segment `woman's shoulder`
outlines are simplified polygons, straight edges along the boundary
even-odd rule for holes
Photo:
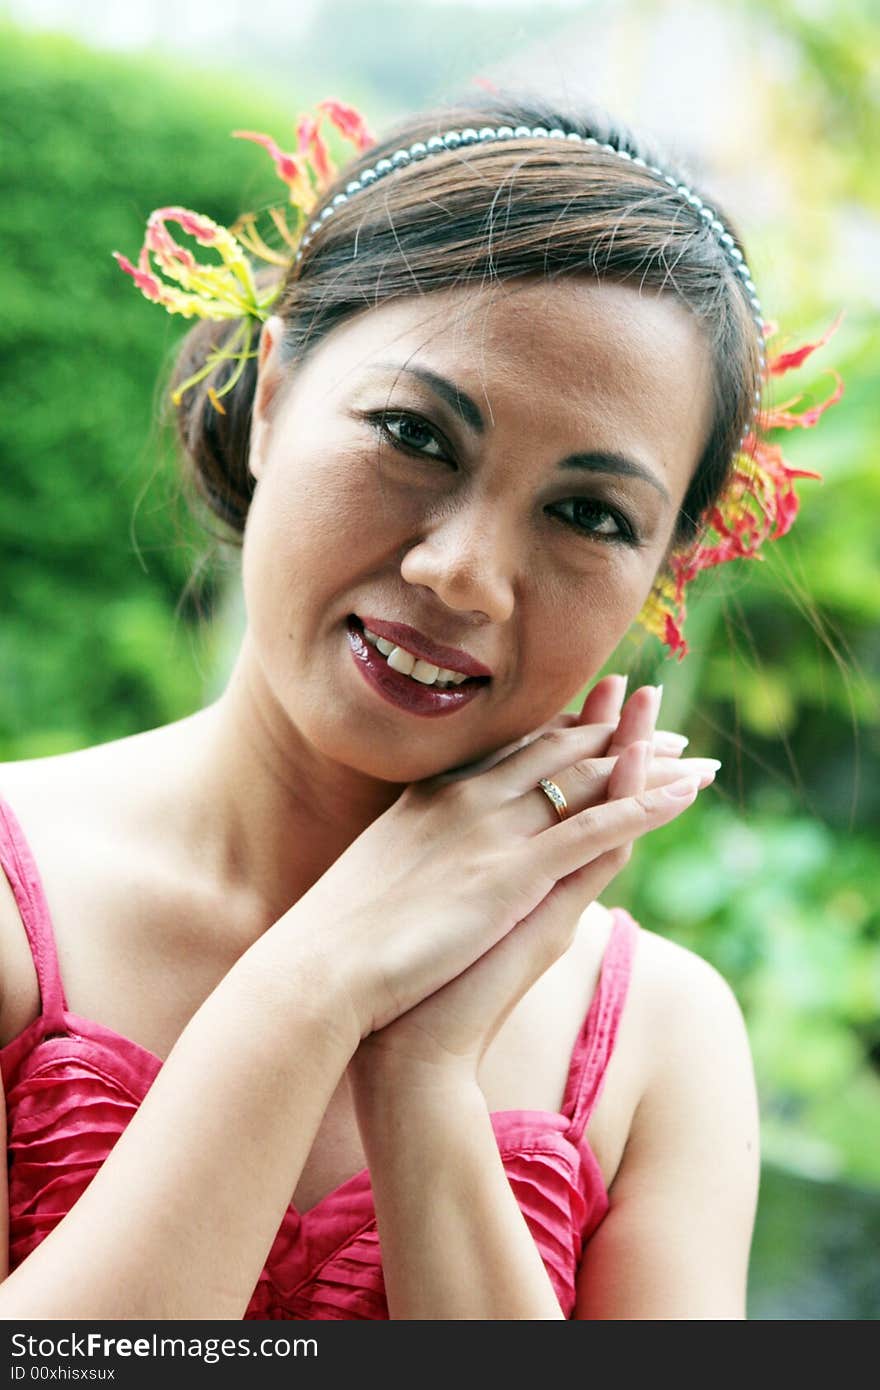
[[[161,803],[154,790],[163,762],[151,757],[159,742],[140,736],[140,743],[125,739],[50,757],[0,764],[0,796],[11,814],[0,834],[17,828],[38,875],[48,914],[48,930],[58,956],[68,1005],[74,1012],[125,1032],[125,1019],[135,1018],[146,972],[160,966],[156,997],[174,997],[174,976],[183,946],[197,929],[212,921],[218,903],[194,868],[180,861],[173,848],[174,838],[160,820]],[[40,997],[32,950],[7,872],[0,874],[0,1046],[15,1035],[39,1013]],[[136,1039],[155,1051],[165,1044],[151,1017],[143,1017]],[[164,1027],[166,1034],[178,1021],[172,1018]]]
[[[741,1115],[749,1116],[756,1108],[756,1079],[746,1019],[735,989],[721,971],[704,955],[641,925],[632,974],[628,1044],[638,1061],[638,1101],[633,1113],[634,1123],[639,1116],[644,1130],[655,1130],[663,1117],[712,1104],[716,1098],[732,1105],[737,1096]]]
[[[646,1025],[653,1028],[671,1010],[686,1006],[689,1000],[717,1001],[719,997],[734,998],[732,989],[725,977],[706,957],[656,930],[625,908],[603,905],[597,899],[583,915],[578,926],[578,935],[587,950],[598,950],[602,956],[607,949],[619,914],[623,912],[635,923],[636,933],[632,954],[627,997],[644,1015]]]
[[[12,885],[10,870],[23,847],[35,865],[44,892],[51,899],[52,884],[77,864],[92,863],[91,842],[95,840],[94,864],[114,862],[106,841],[97,847],[96,815],[100,816],[101,798],[95,772],[94,748],[61,754],[0,763],[0,800],[7,808],[1,830],[5,871],[0,873],[0,1041],[17,1032],[39,1009],[39,990],[21,910]]]
[[[698,979],[706,981],[713,977],[723,981],[723,976],[703,954],[674,940],[651,925],[649,917],[632,915],[638,928],[638,945],[636,949],[636,957],[642,960],[646,970],[650,971],[652,981],[656,987],[673,987],[684,980],[690,983],[697,983]]]
[[[47,832],[56,841],[57,832],[51,823],[51,793],[46,799],[45,788],[50,788],[58,757],[0,763],[0,799],[6,810],[0,829],[0,927],[0,1043],[5,1043],[7,1036],[19,1031],[18,1020],[27,1023],[39,1010],[39,988],[33,965],[32,949],[25,931],[23,915],[13,886],[24,839],[24,847],[38,865],[41,857],[37,848]],[[16,1018],[10,1027],[9,1016]]]
[[[0,763],[0,801],[6,809],[0,834],[4,848],[4,860],[7,864],[22,840],[26,849],[34,859],[38,859],[36,847],[48,837],[57,842],[63,823],[83,830],[89,822],[90,786],[84,758],[91,750]],[[0,881],[0,920],[8,920],[10,903],[15,911],[11,890]],[[69,807],[78,792],[78,813],[75,818],[70,813]]]
[[[181,721],[104,742],[49,755],[0,763],[0,798],[7,797],[11,803],[13,794],[41,799],[50,815],[55,804],[64,805],[69,798],[75,797],[85,809],[100,809],[102,795],[106,798],[108,791],[115,786],[120,788],[126,776],[138,776],[138,768],[148,769],[180,727]]]
[[[151,850],[175,846],[174,836],[161,834],[168,821],[169,784],[187,746],[188,719],[94,745],[37,758],[0,763],[0,799],[6,801],[29,841],[33,835],[33,853],[47,849],[52,857],[64,845],[93,845],[105,853],[125,846],[127,852],[146,854]]]
[[[705,955],[676,941],[638,920],[638,931],[627,995],[630,1032],[638,1036],[640,1054],[644,1061],[643,1076],[645,1088],[657,1074],[659,1062],[675,1048],[700,1033],[713,1032],[713,1019],[722,1017],[744,1026],[742,1010],[734,989],[724,975]]]
[[[693,1049],[698,1046],[705,1055],[728,1049],[732,1038],[740,1045],[740,1051],[748,1051],[745,1017],[734,989],[724,975],[707,957],[637,920],[637,933],[619,1031],[620,1069],[629,1072],[633,1097],[639,1105],[653,1085],[664,1085],[672,1070],[686,1066]]]
[[[642,1149],[686,1113],[704,1112],[726,1096],[731,1106],[737,1098],[738,1113],[750,1121],[756,1106],[756,1082],[746,1023],[737,995],[728,980],[704,955],[669,938],[640,921],[630,975],[615,1047],[609,1063],[609,1083],[596,1109],[595,1132],[600,1145],[606,1130],[618,1140],[606,1160],[605,1169],[613,1179],[621,1171],[625,1152]]]
[[[683,1010],[686,1015],[696,1010],[721,1004],[728,1008],[739,1007],[733,988],[718,968],[705,956],[639,922],[638,944],[634,960],[632,988],[637,992],[648,1024],[653,1028],[673,1014]]]
[[[123,740],[44,757],[0,763],[0,798],[6,805],[39,866],[42,853],[49,852],[52,858],[67,845],[82,846],[94,838],[122,837],[126,832],[125,808],[138,799],[139,791],[137,767],[128,747],[129,740]]]

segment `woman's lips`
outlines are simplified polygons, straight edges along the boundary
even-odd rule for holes
[[[367,615],[353,615],[361,625],[380,636],[404,648],[415,656],[441,668],[453,670],[473,677],[492,678],[491,669],[463,650],[445,646],[432,640],[407,624],[386,621]]]
[[[485,678],[469,679],[458,686],[442,689],[423,684],[391,668],[380,652],[366,640],[361,623],[354,615],[350,615],[346,623],[348,640],[354,662],[363,678],[374,691],[389,703],[409,713],[424,717],[433,717],[454,713],[476,698],[489,681]]]

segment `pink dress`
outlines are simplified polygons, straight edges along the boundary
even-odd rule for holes
[[[61,981],[52,923],[38,869],[12,808],[0,796],[0,862],[10,883],[30,942],[41,995],[41,1014],[0,1052],[7,1111],[10,1224],[10,1271],[19,1265],[75,1204],[133,1115],[163,1064],[157,1056],[106,1027],[69,1011]],[[610,1207],[600,1167],[583,1134],[603,1085],[629,983],[639,926],[624,909],[616,907],[598,985],[574,1047],[561,1111],[510,1110],[492,1113],[491,1119],[507,1176],[567,1318],[575,1306],[575,1280],[583,1250]],[[388,1319],[369,1171],[364,1168],[304,1213],[289,1205],[243,1318],[247,1319]]]

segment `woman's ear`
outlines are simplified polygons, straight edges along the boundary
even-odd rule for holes
[[[278,315],[272,315],[262,326],[259,342],[258,357],[258,374],[252,413],[248,466],[255,479],[259,480],[263,470],[268,447],[273,410],[272,406],[283,379],[280,352],[284,323]]]

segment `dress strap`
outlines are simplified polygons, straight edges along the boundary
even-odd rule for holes
[[[41,999],[41,1014],[47,1032],[67,1032],[65,1013],[67,1004],[62,985],[52,921],[41,878],[20,823],[6,800],[0,795],[0,866],[6,873],[26,931],[36,971]]]
[[[628,990],[639,932],[639,925],[623,907],[612,907],[614,922],[605,948],[599,980],[586,1018],[575,1044],[561,1113],[570,1118],[568,1137],[576,1141],[580,1139],[601,1093]]]

